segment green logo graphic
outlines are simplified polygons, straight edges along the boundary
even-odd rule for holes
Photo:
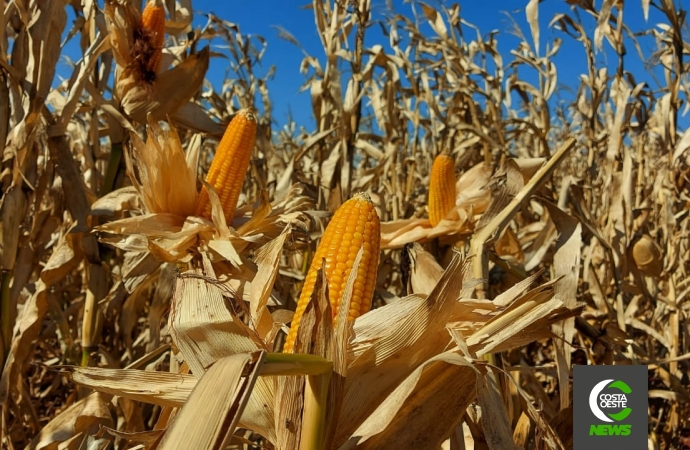
[[[592,389],[589,399],[589,405],[592,412],[599,420],[610,423],[615,421],[619,422],[627,418],[633,410],[627,406],[627,397],[632,391],[626,383],[620,380],[607,379],[600,382]],[[590,425],[590,435],[621,435],[625,436],[631,434],[631,425],[602,425]],[[624,409],[616,413],[611,413],[605,414],[600,408]],[[602,394],[601,391],[606,388],[616,389],[622,392],[612,394],[608,393]]]
[[[632,410],[627,405],[627,399],[626,395],[632,392],[629,386],[624,382],[620,380],[607,379],[600,382],[592,389],[589,398],[589,403],[592,413],[599,419],[605,422],[621,421],[628,417]],[[604,388],[614,388],[620,390],[622,394],[600,394]],[[600,408],[625,408],[617,413],[610,413],[607,415],[603,413]]]
[[[647,444],[648,410],[646,406],[648,394],[648,381],[649,375],[647,366],[627,365],[597,365],[574,365],[573,370],[573,450],[610,450],[614,448],[623,448],[631,450],[647,450]]]

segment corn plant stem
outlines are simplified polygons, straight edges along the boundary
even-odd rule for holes
[[[482,281],[477,293],[479,298],[485,298],[488,278],[489,255],[487,250],[508,224],[524,202],[542,186],[558,165],[575,145],[575,138],[569,138],[556,152],[549,161],[538,170],[530,180],[505,208],[499,213],[483,228],[473,236],[470,245],[470,254],[474,256],[472,268],[473,277]],[[484,359],[493,365],[500,366],[500,358],[493,353],[484,355]]]
[[[9,129],[11,105],[10,102],[10,89],[9,89],[7,72],[4,69],[0,71],[0,142],[5,143]]]
[[[87,290],[83,315],[82,332],[82,353],[81,366],[84,367],[89,366],[90,362],[90,356],[92,349],[92,343],[96,319],[95,315],[97,306],[92,290]]]
[[[6,351],[9,347],[11,343],[13,326],[11,318],[11,312],[10,283],[12,276],[12,271],[2,271],[1,292],[1,300],[0,311],[2,331],[0,346],[0,357],[4,366],[4,363]]]
[[[264,361],[260,371],[260,376],[277,376],[306,375],[307,379],[305,385],[304,406],[300,450],[323,450],[325,443],[325,420],[330,380],[333,370],[333,363],[319,356],[306,354],[266,353]]]
[[[314,376],[328,374],[333,371],[333,363],[330,361],[318,356],[307,354],[273,353],[267,353],[260,375],[263,376],[274,376],[281,375],[285,376],[294,375],[301,375]]]
[[[97,241],[95,236],[90,234],[89,217],[91,209],[86,193],[86,188],[83,178],[75,161],[66,138],[63,134],[50,137],[48,141],[51,159],[57,172],[63,180],[63,188],[65,195],[67,208],[76,224],[71,232],[78,233],[83,233],[81,244],[85,256],[86,276],[88,283],[84,313],[84,319],[82,339],[82,365],[88,364],[96,323],[95,316],[97,303],[107,292],[105,268],[101,265]]]
[[[121,164],[123,153],[122,143],[113,143],[111,149],[110,155],[103,184],[99,194],[101,197],[111,192],[114,188],[115,181]]]
[[[326,427],[325,420],[327,408],[327,399],[332,371],[319,375],[308,375],[305,383],[304,406],[304,411],[302,421],[302,430],[300,444],[300,450],[323,450],[325,447],[325,433]]]
[[[94,262],[89,262],[86,271],[88,282],[83,315],[82,332],[82,346],[83,350],[82,359],[82,366],[88,365],[91,352],[98,349],[99,335],[102,317],[99,313],[98,301],[105,296],[104,291],[107,288],[104,269],[100,263]],[[95,241],[91,240],[84,240],[84,244],[89,246],[84,248],[96,251]]]
[[[90,362],[90,354],[92,350],[92,343],[93,325],[95,321],[95,310],[96,306],[95,299],[91,292],[87,291],[86,300],[85,298],[84,314],[82,326],[82,353],[81,366],[84,367],[88,366]]]
[[[491,147],[488,142],[484,142],[483,145],[484,164],[488,167],[492,167],[492,156]]]
[[[82,367],[86,367],[89,365],[90,357],[90,353],[88,349],[83,349],[82,352],[82,357],[80,362],[80,366]]]

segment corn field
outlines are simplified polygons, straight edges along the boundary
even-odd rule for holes
[[[0,21],[0,139],[3,143],[0,254],[1,445],[3,449],[496,449],[567,449],[573,446],[573,365],[647,365],[649,378],[649,449],[690,449],[690,130],[682,129],[690,109],[688,67],[690,36],[683,2],[648,0],[627,3],[664,19],[634,33],[623,18],[624,0],[574,0],[549,22],[550,37],[545,47],[537,0],[519,1],[529,25],[510,54],[499,52],[496,33],[478,29],[463,19],[461,4],[405,4],[420,14],[372,6],[371,0],[313,0],[310,5],[323,53],[305,54],[300,66],[315,128],[291,121],[277,127],[266,72],[258,69],[270,39],[286,39],[301,47],[287,29],[266,39],[244,34],[232,18],[206,14],[198,27],[190,0],[5,0]],[[577,42],[584,68],[568,102],[553,101],[561,90],[557,57],[562,41]],[[81,51],[67,79],[56,75],[66,35]],[[658,84],[646,83],[651,74],[629,72],[626,62],[636,53],[651,65]],[[224,63],[229,76],[219,88],[208,81],[210,59]],[[387,43],[366,39],[373,27],[383,28]],[[597,56],[605,46],[617,56],[603,63]],[[213,39],[222,41],[225,59],[219,57]]]

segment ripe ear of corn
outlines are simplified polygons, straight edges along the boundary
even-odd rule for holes
[[[337,316],[343,294],[355,260],[360,248],[364,248],[353,289],[353,294],[347,320],[353,320],[371,309],[372,298],[376,282],[380,249],[380,221],[373,204],[367,194],[359,193],[341,205],[328,225],[317,249],[306,277],[283,351],[290,354],[293,350],[299,325],[313,291],[318,271],[325,258],[325,275],[328,286],[328,294],[334,320]]]
[[[444,153],[440,153],[435,159],[431,170],[428,199],[429,220],[434,227],[455,207],[456,193],[455,165],[453,157]]]
[[[146,69],[151,74],[147,75],[154,78],[160,67],[165,34],[165,10],[162,4],[161,0],[149,0],[143,10],[141,19],[142,37],[147,40],[151,48],[147,55],[141,55],[147,58],[144,62]]]
[[[250,161],[255,141],[257,126],[256,119],[253,112],[245,109],[238,112],[228,126],[218,146],[208,173],[205,180],[213,186],[219,196],[227,223],[231,224]],[[207,189],[204,185],[197,204],[196,215],[211,219],[211,206]]]

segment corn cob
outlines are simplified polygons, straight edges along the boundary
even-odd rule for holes
[[[231,224],[245,177],[251,158],[252,151],[254,146],[257,127],[256,119],[252,111],[244,109],[238,112],[228,126],[218,146],[207,175],[206,180],[218,193],[227,223]],[[211,206],[207,189],[203,186],[197,205],[196,215],[207,218],[211,218]]]
[[[434,227],[449,213],[455,205],[456,193],[456,186],[454,160],[449,154],[441,153],[435,159],[432,167],[430,179],[428,199],[429,220]]]
[[[161,0],[149,0],[142,13],[141,21],[142,33],[149,40],[149,44],[151,48],[147,59],[144,63],[147,71],[155,75],[159,70],[162,57],[162,52],[165,34],[165,10]]]
[[[292,353],[300,321],[312,294],[318,270],[325,258],[325,275],[328,285],[328,294],[334,320],[337,316],[344,290],[358,252],[363,247],[363,253],[357,273],[347,320],[353,320],[370,310],[378,270],[380,243],[380,221],[373,204],[367,194],[359,193],[341,205],[327,227],[317,249],[305,280],[304,284],[284,347],[284,353]]]

